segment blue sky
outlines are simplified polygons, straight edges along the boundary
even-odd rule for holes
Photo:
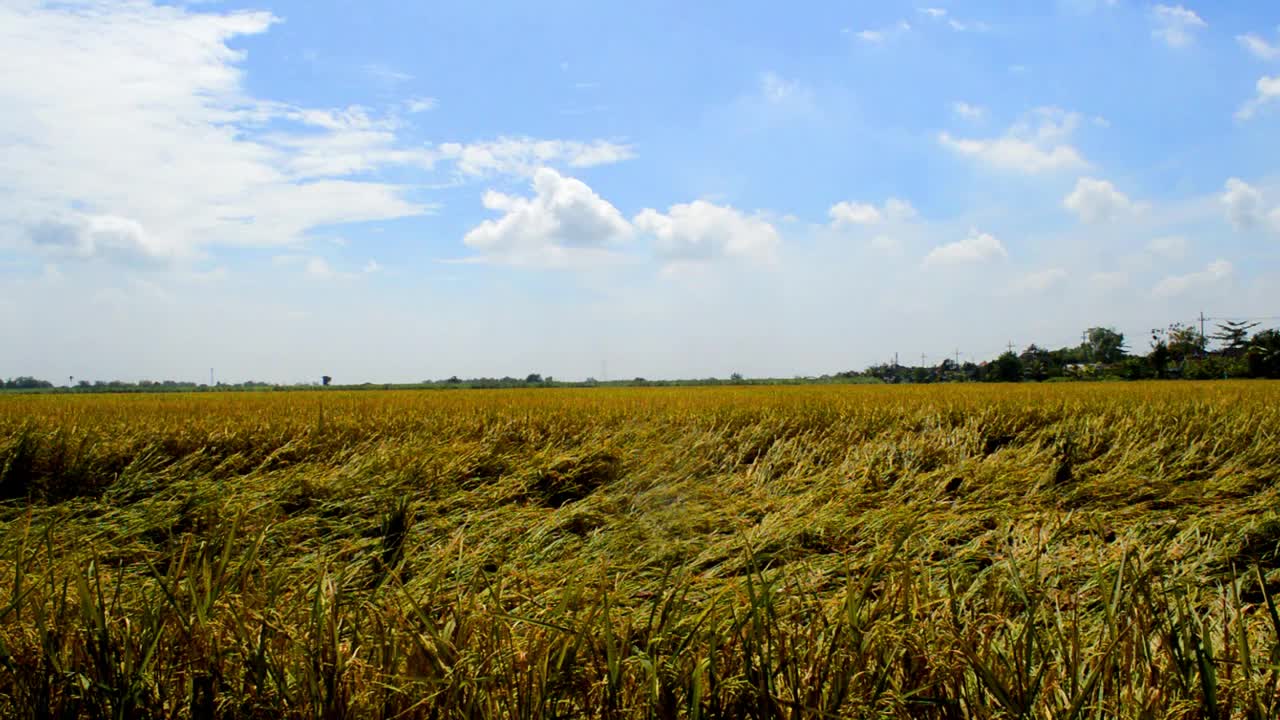
[[[988,359],[1010,343],[1062,345],[1092,325],[1116,325],[1142,351],[1149,328],[1196,316],[1280,316],[1280,174],[1275,166],[1280,114],[1280,6],[1252,1],[1170,4],[1099,0],[893,3],[549,3],[223,2],[182,3],[0,0],[0,38],[9,68],[0,75],[0,317],[9,340],[0,345],[0,375],[103,378],[196,378],[308,380],[324,373],[349,381],[408,381],[459,374],[648,377],[821,374],[902,357]]]

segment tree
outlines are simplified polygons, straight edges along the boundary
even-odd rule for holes
[[[999,382],[1016,382],[1022,380],[1023,362],[1014,352],[1008,351],[999,356],[988,369],[988,379]]]
[[[1033,344],[1027,347],[1019,357],[1023,365],[1023,375],[1029,380],[1042,381],[1050,377],[1053,366],[1053,361],[1051,353]]]
[[[322,378],[322,386],[329,386],[332,380],[331,376],[325,375]]]
[[[1153,350],[1159,345],[1164,345],[1170,359],[1180,363],[1189,358],[1200,354],[1205,346],[1204,338],[1196,328],[1180,323],[1173,323],[1166,329],[1156,329],[1152,331],[1152,344]]]
[[[1124,335],[1111,328],[1094,327],[1086,330],[1086,344],[1089,358],[1093,361],[1109,364],[1119,362],[1126,356],[1125,340]]]
[[[1171,359],[1171,353],[1165,338],[1165,331],[1157,328],[1152,330],[1151,341],[1151,351],[1147,357],[1149,363],[1156,377],[1161,378],[1165,377],[1166,369]]]
[[[538,384],[543,382],[543,379],[541,375],[537,373],[531,373],[526,377],[525,382],[528,384]]]
[[[734,383],[741,383],[744,379],[742,374],[737,372],[733,372],[730,377],[730,381]]]
[[[1245,355],[1249,377],[1280,378],[1280,330],[1269,329],[1256,334],[1250,341]]]
[[[9,389],[32,389],[49,388],[53,387],[52,383],[29,376],[20,376],[11,379],[0,384],[0,386]]]
[[[1244,353],[1249,348],[1249,333],[1258,326],[1258,322],[1238,321],[1228,321],[1218,323],[1218,331],[1209,337],[1221,345],[1222,352],[1229,356],[1235,357]]]
[[[1170,326],[1168,337],[1168,343],[1170,351],[1179,361],[1184,361],[1188,358],[1201,354],[1205,346],[1205,339],[1198,330],[1193,327],[1176,323]]]

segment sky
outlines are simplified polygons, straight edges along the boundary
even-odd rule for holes
[[[1114,326],[1145,353],[1152,328],[1207,317],[1280,317],[1280,3],[1237,0],[1165,4],[1118,0],[862,2],[401,2],[334,0],[164,3],[140,0],[0,1],[0,377],[205,380],[262,381],[408,382],[447,377],[550,375],[564,379],[815,376],[889,361],[989,360],[1009,346],[1076,344],[1085,327]]]

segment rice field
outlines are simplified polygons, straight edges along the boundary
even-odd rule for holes
[[[1280,415],[1280,383],[1225,382],[1113,384],[566,389],[0,397],[0,718],[1275,718],[1280,712]]]

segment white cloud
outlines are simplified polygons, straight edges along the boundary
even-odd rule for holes
[[[1233,264],[1223,259],[1218,259],[1208,265],[1204,270],[1184,275],[1166,277],[1153,288],[1152,295],[1161,298],[1173,297],[1195,290],[1214,286],[1229,280],[1233,272]]]
[[[851,34],[865,42],[873,44],[878,44],[883,43],[900,35],[909,32],[912,28],[909,22],[903,20],[893,25],[878,29],[866,29],[859,31],[852,31],[847,28],[841,31],[847,34]]]
[[[1146,250],[1151,255],[1170,260],[1182,260],[1186,255],[1190,245],[1186,237],[1180,236],[1166,236],[1153,239],[1147,243]]]
[[[857,225],[872,225],[884,222],[898,222],[913,219],[917,213],[912,204],[897,198],[889,198],[881,209],[871,204],[846,201],[838,202],[827,211],[835,228]]]
[[[884,220],[880,210],[873,205],[862,203],[855,203],[847,201],[841,201],[830,208],[828,213],[832,220],[833,226],[876,224]]]
[[[29,246],[44,254],[54,257],[81,259],[98,258],[130,264],[153,264],[175,259],[183,250],[149,233],[141,224],[132,219],[107,215],[73,214],[45,219],[26,228]]]
[[[1013,293],[1033,293],[1045,291],[1056,285],[1066,278],[1068,274],[1066,270],[1061,268],[1052,268],[1044,270],[1026,273],[1015,279],[1010,288]]]
[[[985,32],[990,29],[986,23],[979,21],[962,21],[954,18],[948,19],[948,26],[953,30],[957,32]]]
[[[437,99],[432,97],[420,97],[413,98],[405,102],[404,106],[406,111],[412,114],[423,113],[435,109],[438,105]]]
[[[1244,104],[1236,113],[1236,119],[1245,120],[1252,118],[1262,108],[1273,101],[1280,100],[1280,76],[1264,76],[1256,82],[1256,96]]]
[[[796,102],[809,102],[810,94],[808,90],[797,81],[784,79],[772,70],[761,74],[760,81],[760,92],[765,101],[771,104],[784,104]]]
[[[1280,46],[1270,44],[1265,38],[1253,33],[1249,33],[1236,36],[1237,41],[1247,50],[1256,57],[1263,60],[1274,60],[1280,58]]]
[[[1082,117],[1077,113],[1068,112],[1055,108],[1047,107],[1037,109],[1014,125],[1001,137],[985,139],[970,139],[958,138],[945,131],[939,135],[939,142],[945,147],[960,155],[973,158],[995,169],[1032,174],[1082,168],[1088,165],[1077,149],[1066,142],[1079,126]]]
[[[295,254],[285,254],[272,257],[272,263],[278,266],[298,269],[305,275],[313,279],[322,280],[347,279],[351,278],[352,274],[335,269],[326,258],[318,256]]]
[[[1195,12],[1180,5],[1174,6],[1159,4],[1152,9],[1152,18],[1156,27],[1152,32],[1153,37],[1160,39],[1168,46],[1172,48],[1185,48],[1194,42],[1196,32],[1207,27],[1207,23]]]
[[[580,180],[563,176],[548,167],[534,172],[532,182],[533,198],[512,196],[494,191],[485,192],[483,203],[486,208],[503,213],[499,219],[484,221],[465,235],[464,244],[482,253],[482,259],[513,264],[559,267],[611,258],[611,249],[630,238],[633,230],[617,209]]]
[[[362,68],[365,74],[376,83],[390,89],[414,79],[414,76],[381,63],[366,63]]]
[[[926,267],[933,266],[960,265],[978,263],[1006,257],[1007,253],[1001,241],[989,233],[983,233],[973,229],[965,239],[936,247],[925,256],[923,263]]]
[[[978,21],[964,21],[950,16],[946,8],[928,7],[918,8],[918,12],[935,21],[945,21],[948,27],[957,32],[975,31],[980,32],[984,32],[990,28],[986,23]]]
[[[883,212],[886,217],[892,221],[904,221],[913,219],[918,215],[916,210],[909,202],[893,197],[889,197],[886,201]]]
[[[986,108],[976,105],[961,101],[957,101],[952,104],[952,111],[958,116],[967,120],[978,121],[985,119],[987,112]]]
[[[362,269],[362,272],[366,274],[371,274],[381,272],[383,268],[376,260],[370,259]]]
[[[270,13],[222,11],[187,5],[161,6],[145,1],[82,0],[71,3],[0,3],[0,47],[5,48],[5,72],[0,73],[0,245],[77,257],[103,257],[125,262],[204,257],[208,248],[223,245],[262,247],[296,245],[318,226],[418,216],[434,208],[415,196],[420,187],[354,176],[400,165],[427,172],[442,162],[456,162],[461,173],[527,171],[536,161],[584,166],[629,158],[631,149],[608,142],[518,139],[440,148],[403,143],[398,119],[363,107],[307,108],[252,96],[244,84],[245,51],[230,47],[237,39],[266,32],[278,21]],[[393,106],[401,112],[426,111],[433,101],[418,97]],[[62,244],[32,243],[32,234],[62,238]]]
[[[1231,178],[1226,182],[1221,201],[1225,207],[1227,219],[1234,228],[1239,231],[1251,229],[1260,223],[1263,213],[1263,201],[1261,193],[1249,184],[1237,178]]]
[[[0,5],[0,45],[6,49],[6,70],[0,77],[0,225],[12,228],[9,244],[67,222],[80,230],[76,253],[122,260],[199,255],[199,247],[216,244],[275,245],[295,242],[306,230],[321,224],[402,217],[427,212],[429,206],[408,199],[405,189],[388,183],[323,179],[342,171],[308,162],[321,144],[328,150],[342,147],[344,163],[351,152],[367,151],[374,156],[365,166],[401,161],[388,155],[395,135],[357,111],[311,110],[258,100],[245,93],[240,65],[245,54],[227,45],[236,38],[265,32],[276,20],[271,14],[252,12],[197,12],[183,7],[159,7],[143,2],[87,2],[77,3]],[[268,122],[276,128],[269,136],[261,131]]]
[[[1116,189],[1111,182],[1094,178],[1084,177],[1079,179],[1073,191],[1064,198],[1063,206],[1076,213],[1082,221],[1089,223],[1103,223],[1114,219],[1133,210],[1135,206],[1126,195]]]
[[[716,205],[700,199],[691,203],[674,205],[664,214],[652,209],[645,209],[633,218],[636,229],[652,235],[655,240],[655,251],[661,258],[673,263],[705,261],[723,258],[732,258],[767,264],[775,260],[780,241],[779,234],[772,224],[760,215],[747,215],[732,207]]]
[[[562,164],[577,168],[617,163],[635,157],[634,150],[629,146],[602,140],[587,142],[559,140],[541,140],[525,137],[503,137],[493,141],[470,143],[446,143],[439,146],[439,152],[442,157],[456,162],[458,170],[465,175],[476,176],[502,174],[531,176],[541,168],[551,165]]]

